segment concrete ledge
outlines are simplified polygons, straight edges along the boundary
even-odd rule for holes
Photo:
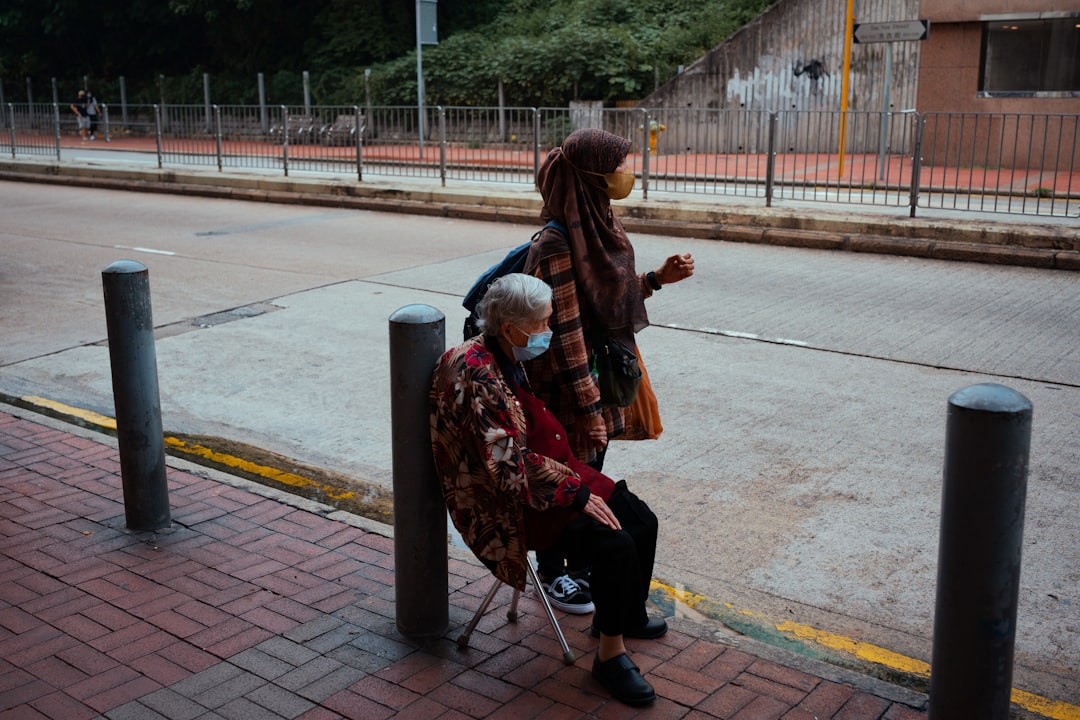
[[[953,243],[935,243],[930,252],[929,258],[938,259],[1012,265],[1053,269],[1055,265],[1055,252],[1015,247],[1005,247],[993,245],[959,242]]]
[[[628,217],[630,218],[621,218],[625,229],[629,232],[656,234],[675,237],[687,237],[703,239],[720,239],[718,233],[718,227],[710,224],[676,220]]]
[[[717,226],[715,230],[714,238],[722,240],[735,242],[758,243],[764,242],[764,236],[765,232],[764,228],[732,226]]]
[[[762,236],[762,243],[812,249],[837,250],[844,249],[847,239],[845,235],[832,232],[778,229],[767,229]]]
[[[1055,256],[1055,268],[1061,270],[1080,271],[1080,252],[1064,252],[1058,252]]]
[[[825,250],[835,250],[1080,271],[1080,232],[1075,227],[978,220],[949,221],[863,215],[824,209],[812,215],[775,208],[719,208],[690,199],[684,201],[630,201],[620,206],[620,215],[627,230],[633,232]],[[181,194],[258,202],[296,204],[537,225],[542,203],[535,191],[517,186],[500,193],[467,189],[387,187],[361,184],[356,180],[259,176],[192,170],[107,167],[49,162],[9,160],[0,162],[0,179],[19,182],[54,183],[113,190]]]
[[[888,237],[873,235],[861,235],[848,238],[847,249],[856,252],[898,255],[902,256],[929,257],[933,244],[931,240]]]

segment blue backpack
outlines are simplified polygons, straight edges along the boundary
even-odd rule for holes
[[[463,331],[463,339],[467,340],[479,334],[476,309],[479,303],[486,293],[489,286],[497,279],[509,273],[519,273],[523,271],[531,244],[541,233],[550,228],[566,236],[567,228],[555,220],[551,220],[529,240],[514,248],[508,253],[502,261],[494,265],[479,276],[465,296],[462,304],[470,313],[464,324]]]

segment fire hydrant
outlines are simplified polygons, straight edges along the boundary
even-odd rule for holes
[[[655,120],[650,120],[649,125],[649,142],[650,152],[656,153],[658,136],[659,132],[666,130],[666,126],[663,124]],[[644,126],[639,126],[639,130],[644,130]]]

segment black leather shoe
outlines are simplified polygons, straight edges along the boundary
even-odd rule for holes
[[[606,661],[600,662],[598,652],[594,659],[592,675],[614,697],[624,703],[634,706],[645,705],[653,702],[656,696],[653,688],[642,676],[639,670],[625,653],[616,656]]]
[[[633,630],[624,631],[623,636],[625,637],[639,639],[654,639],[659,638],[666,634],[668,627],[666,622],[663,618],[653,617],[649,617],[646,623],[642,626]],[[591,636],[595,638],[600,638],[600,632],[594,624],[591,628]]]

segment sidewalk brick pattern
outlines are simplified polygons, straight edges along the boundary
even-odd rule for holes
[[[521,598],[521,619],[514,625],[504,619],[510,592],[503,591],[478,627],[468,651],[460,651],[453,640],[490,585],[490,575],[479,566],[450,559],[451,628],[446,637],[423,645],[399,635],[394,621],[393,540],[198,475],[170,468],[168,476],[173,528],[163,533],[136,533],[126,530],[117,450],[110,446],[0,412],[0,720],[89,720],[103,717],[115,720],[406,718],[617,718],[630,717],[753,720],[915,720],[926,713],[725,646],[673,631],[660,641],[627,641],[635,659],[660,696],[652,708],[632,709],[610,699],[589,675],[595,641],[587,633],[590,617],[561,616],[561,624],[579,660],[565,667],[553,633],[529,594]]]

